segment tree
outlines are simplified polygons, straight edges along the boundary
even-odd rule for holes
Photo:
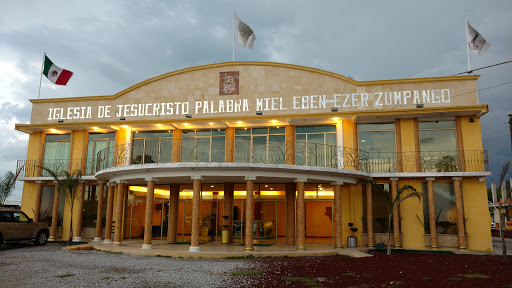
[[[417,197],[419,201],[421,198],[421,193],[416,190],[413,186],[409,185],[405,185],[400,188],[398,188],[396,197],[393,199],[392,194],[389,190],[384,190],[383,186],[376,183],[371,179],[365,179],[358,182],[364,184],[371,185],[373,190],[374,189],[386,197],[385,205],[388,218],[387,241],[387,255],[391,255],[390,237],[391,231],[391,222],[394,208],[399,206],[405,200],[410,198]]]
[[[505,216],[507,213],[507,208],[502,206],[506,204],[505,201],[505,196],[509,194],[510,191],[507,191],[507,188],[505,184],[506,178],[509,174],[512,163],[511,161],[507,161],[502,167],[500,175],[500,178],[499,182],[500,186],[504,188],[504,191],[501,191],[501,188],[500,189],[501,195],[503,201],[499,201],[500,205],[499,204],[500,210],[500,225],[499,223],[500,229],[500,233],[502,240],[502,254],[503,256],[507,256],[506,251],[506,243],[504,235],[503,230],[505,223]],[[501,212],[505,210],[505,213]]]
[[[76,197],[78,194],[79,184],[82,178],[82,173],[80,169],[77,169],[70,173],[66,170],[55,171],[49,168],[45,167],[40,167],[44,170],[49,173],[52,178],[56,181],[58,186],[59,186],[59,190],[65,190],[65,198],[68,202],[70,207],[71,216],[70,225],[70,230],[69,237],[67,243],[68,246],[72,244],[73,232],[72,216]]]
[[[8,172],[1,178],[0,183],[0,207],[3,206],[6,200],[11,194],[14,189],[15,188],[17,179],[24,167],[22,166],[14,173],[10,171]]]

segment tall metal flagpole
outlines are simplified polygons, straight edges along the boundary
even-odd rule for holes
[[[38,96],[38,100],[40,97],[40,93],[41,83],[42,75],[44,67],[45,60],[46,56],[45,58],[46,55],[44,51],[43,53],[43,57],[42,66],[40,73],[40,80],[39,87]]]
[[[233,56],[232,61],[235,61],[235,9],[233,9]]]
[[[468,27],[467,16],[465,16],[466,26],[466,47],[467,53],[468,69],[468,73],[471,73],[470,62],[470,56],[469,47],[467,39],[468,31]]]

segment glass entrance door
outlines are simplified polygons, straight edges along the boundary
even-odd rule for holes
[[[305,201],[306,234],[306,244],[334,244],[334,224],[333,201]]]

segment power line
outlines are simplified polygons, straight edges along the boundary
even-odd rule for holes
[[[501,65],[512,62],[512,60],[507,61],[483,67],[467,71],[452,75],[454,76],[464,74],[471,74],[475,71],[484,69],[492,67]]]

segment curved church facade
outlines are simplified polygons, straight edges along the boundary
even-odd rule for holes
[[[488,112],[488,105],[478,103],[477,76],[467,76],[403,79],[361,82],[330,72],[308,67],[268,62],[226,62],[182,69],[149,79],[114,95],[32,100],[31,124],[18,124],[15,129],[29,134],[27,158],[17,163],[23,170],[20,180],[24,181],[22,209],[37,220],[49,222],[52,238],[68,238],[72,216],[74,236],[120,245],[127,239],[144,238],[143,249],[151,249],[153,239],[165,239],[169,242],[190,242],[190,251],[198,250],[201,242],[243,243],[249,252],[257,244],[285,243],[303,249],[312,244],[327,244],[338,248],[347,247],[347,236],[357,237],[359,246],[371,246],[386,242],[388,229],[392,234],[392,245],[409,249],[433,249],[447,247],[485,251],[492,251],[485,177],[490,175],[487,154],[482,145],[480,117]],[[56,171],[81,172],[82,176],[72,215],[63,191],[59,190],[48,173],[41,166]],[[408,199],[393,210],[392,225],[388,228],[387,194],[394,196],[404,185],[411,185],[422,194],[421,199]],[[380,189],[361,183],[369,179],[379,185]]]

